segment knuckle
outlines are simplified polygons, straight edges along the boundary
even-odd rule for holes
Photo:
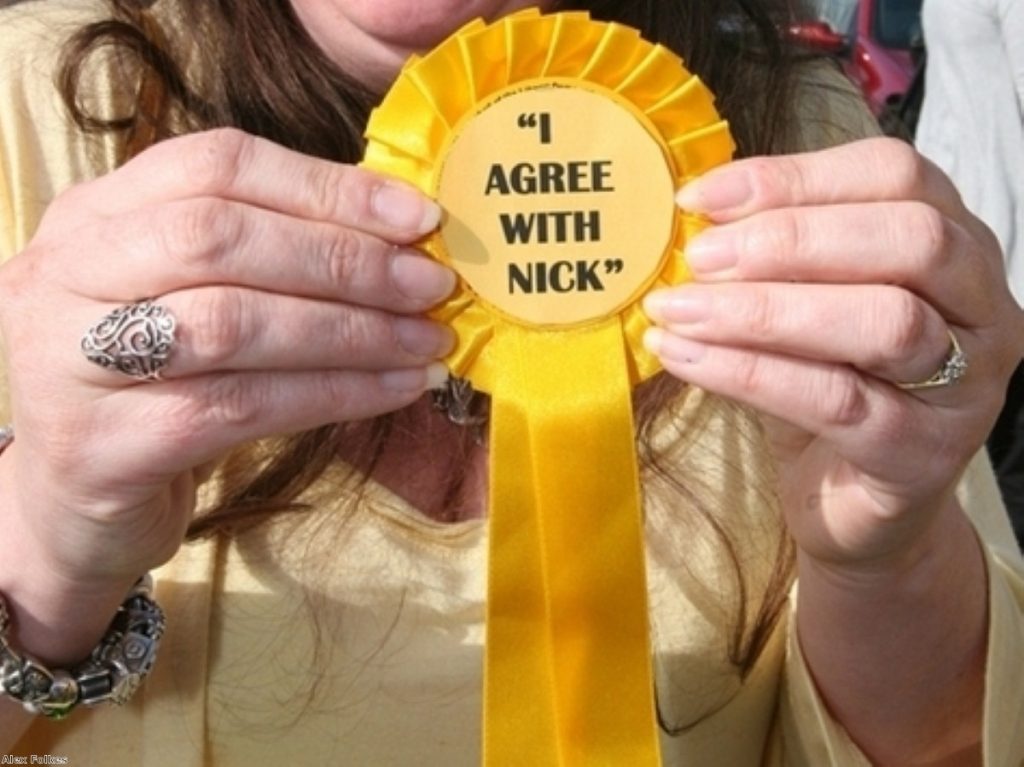
[[[868,416],[868,402],[861,379],[851,371],[840,369],[835,369],[828,372],[824,380],[817,390],[817,408],[820,418],[827,424],[840,427],[859,426]]]
[[[335,330],[335,334],[339,348],[346,357],[353,358],[368,350],[375,350],[380,351],[387,347],[396,345],[394,334],[389,335],[381,332],[382,321],[373,313],[366,311],[344,311],[339,313]]]
[[[779,200],[795,196],[799,198],[803,187],[802,175],[796,161],[784,155],[770,158],[753,158],[747,167],[749,182],[755,197],[763,203],[771,205]]]
[[[344,408],[348,406],[354,398],[351,383],[348,377],[325,371],[315,376],[312,381],[313,395],[313,400],[335,408],[339,407]]]
[[[911,198],[917,195],[923,187],[927,167],[924,158],[908,143],[892,137],[881,137],[874,140],[874,146],[879,167],[887,174],[893,186],[893,190],[898,197]]]
[[[750,333],[752,337],[763,339],[772,338],[778,334],[780,317],[780,305],[771,295],[770,291],[761,289],[751,289],[748,300],[736,303],[737,311],[745,331]]]
[[[885,308],[873,314],[880,319],[880,325],[875,330],[882,364],[900,364],[926,351],[926,338],[930,325],[930,313],[922,301],[912,294],[904,290],[894,289],[891,296],[886,297]]]
[[[771,226],[758,227],[759,234],[757,236],[760,241],[751,244],[758,252],[767,254],[775,260],[781,262],[792,254],[804,252],[809,238],[808,226],[804,216],[791,209],[771,213]]]
[[[215,265],[224,252],[238,241],[242,224],[237,208],[227,201],[215,198],[181,204],[170,216],[167,224],[160,229],[161,253],[190,268],[205,272]]]
[[[927,269],[940,268],[949,257],[953,242],[953,233],[946,217],[931,205],[917,202],[911,204],[906,219],[903,223],[904,231],[909,235],[912,246],[916,248],[921,262],[920,267]]]
[[[332,287],[346,286],[354,283],[364,246],[362,238],[352,231],[347,229],[341,229],[333,236],[328,238],[323,245],[323,262],[327,280]]]
[[[209,289],[195,292],[182,314],[186,319],[187,338],[183,339],[203,369],[219,369],[226,365],[231,359],[246,343],[245,303],[238,291],[221,289]]]
[[[258,385],[254,376],[240,374],[211,377],[186,401],[183,424],[191,424],[191,431],[201,433],[227,428],[248,431],[261,420],[267,409],[268,398],[265,387]]]
[[[347,175],[342,168],[326,161],[312,162],[306,173],[305,184],[313,209],[319,215],[329,219],[334,219],[343,209],[352,207],[346,176]]]
[[[740,354],[736,360],[733,375],[737,387],[741,394],[748,395],[754,394],[761,390],[769,377],[765,367],[763,358],[758,353]]]
[[[188,180],[196,189],[208,194],[219,195],[231,189],[252,152],[254,139],[243,131],[233,128],[219,128],[192,136],[184,150],[184,165]]]

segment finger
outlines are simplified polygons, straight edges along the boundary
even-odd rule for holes
[[[174,379],[225,371],[266,370],[375,370],[424,366],[447,355],[456,343],[451,328],[425,318],[402,316],[348,305],[230,287],[206,287],[170,293],[157,301],[175,318],[174,340],[162,379]],[[90,365],[91,378],[101,383],[123,385],[126,379],[120,374]]]
[[[454,272],[410,247],[396,247],[378,237],[336,224],[313,222],[244,204],[209,197],[148,207],[139,212],[101,221],[91,233],[79,232],[78,238],[108,243],[106,258],[73,258],[65,270],[70,288],[96,300],[117,302],[201,285],[228,284],[315,298],[332,299],[399,312],[421,312],[443,300],[455,288]]]
[[[151,475],[157,466],[161,472],[176,473],[207,463],[238,444],[267,436],[304,431],[332,423],[369,418],[407,406],[429,389],[442,385],[448,370],[438,362],[428,366],[379,372],[351,371],[249,372],[211,375],[128,388],[118,392],[118,416],[145,427],[118,433],[118,439],[105,447],[116,454],[111,461],[125,477]],[[95,458],[97,465],[103,465],[100,457]]]
[[[885,201],[920,200],[955,218],[964,215],[964,208],[955,187],[937,167],[904,142],[889,138],[871,138],[815,152],[740,160],[714,169],[686,185],[678,195],[678,203],[686,210],[702,213],[719,222],[735,220],[759,211],[796,206]]]
[[[1002,263],[986,257],[977,240],[956,222],[921,202],[891,202],[885,203],[818,206],[764,211],[740,220],[707,229],[686,245],[686,260],[697,279],[707,282],[758,281],[901,285],[922,296],[952,322],[968,326],[987,326],[996,320],[991,290],[1001,282]]]
[[[130,161],[118,171],[77,188],[72,197],[96,211],[112,216],[136,210],[141,205],[207,196],[243,202],[305,219],[353,227],[398,242],[410,242],[435,228],[440,220],[440,208],[411,186],[363,169],[304,155],[234,129],[220,129],[184,136],[161,143]]]
[[[643,302],[649,316],[676,336],[706,343],[767,351],[821,362],[853,365],[863,371],[889,381],[912,381],[928,378],[939,366],[950,348],[946,321],[931,306],[904,288],[880,285],[818,285],[767,283],[727,283],[710,285],[690,284],[652,293]]]
[[[645,335],[645,345],[659,357],[668,372],[697,386],[742,403],[828,441],[838,454],[875,478],[904,485],[931,472],[931,477],[958,471],[963,457],[974,452],[984,441],[987,419],[978,417],[978,407],[986,407],[985,398],[950,388],[943,391],[957,394],[938,411],[934,403],[908,395],[895,387],[859,373],[851,367],[795,358],[767,352],[715,346],[674,337],[661,328],[653,328]],[[985,390],[985,382],[978,382],[975,391]]]

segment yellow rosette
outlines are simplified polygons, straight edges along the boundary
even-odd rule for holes
[[[630,388],[659,369],[640,341],[648,324],[638,302],[650,288],[688,279],[682,246],[706,221],[677,211],[672,194],[683,182],[730,158],[735,147],[706,87],[667,48],[647,43],[636,30],[574,12],[545,15],[527,9],[492,24],[472,21],[424,57],[412,57],[368,124],[365,166],[407,180],[438,200],[445,212],[440,230],[420,244],[460,275],[457,291],[434,314],[455,328],[459,345],[447,361],[453,373],[491,395],[488,595],[484,709],[484,763],[488,765],[655,765],[660,764],[651,665],[640,498]]]

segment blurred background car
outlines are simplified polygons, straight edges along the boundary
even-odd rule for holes
[[[792,26],[788,31],[790,36],[808,49],[838,56],[845,72],[861,90],[873,113],[879,117],[896,106],[911,87],[923,52],[920,19],[922,0],[807,0],[810,12],[808,20]]]

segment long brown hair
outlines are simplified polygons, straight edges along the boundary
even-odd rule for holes
[[[180,19],[188,19],[187,41],[172,27],[160,27],[145,0],[108,0],[110,17],[79,30],[65,45],[59,85],[72,116],[83,131],[122,133],[127,155],[181,132],[232,125],[305,153],[342,162],[357,162],[363,151],[362,134],[369,112],[380,97],[336,67],[311,40],[286,0],[177,0]],[[730,123],[741,156],[783,151],[788,138],[794,57],[779,33],[793,13],[788,0],[561,0],[555,8],[587,10],[594,18],[627,24],[679,53],[716,94],[719,108]],[[220,499],[193,522],[189,537],[234,534],[282,512],[304,508],[298,499],[342,452],[361,455],[360,470],[369,475],[403,416],[402,412],[364,422],[332,425],[282,439],[254,462],[252,453],[227,461],[221,475]],[[690,504],[733,568],[739,603],[730,651],[742,673],[750,670],[778,617],[792,576],[792,547],[782,535],[770,583],[748,584],[735,544],[717,519],[715,510]],[[124,114],[99,117],[86,111],[77,95],[89,57],[101,49],[113,49],[123,61],[136,97]],[[635,399],[639,452],[643,463],[671,485],[683,499],[693,500],[683,481],[659,463],[650,434],[655,417],[680,394],[682,383],[661,375],[638,389]],[[746,615],[747,592],[756,587],[763,595],[754,615]],[[456,448],[455,463],[473,448],[468,434]],[[454,498],[463,478],[455,475],[447,494]]]

